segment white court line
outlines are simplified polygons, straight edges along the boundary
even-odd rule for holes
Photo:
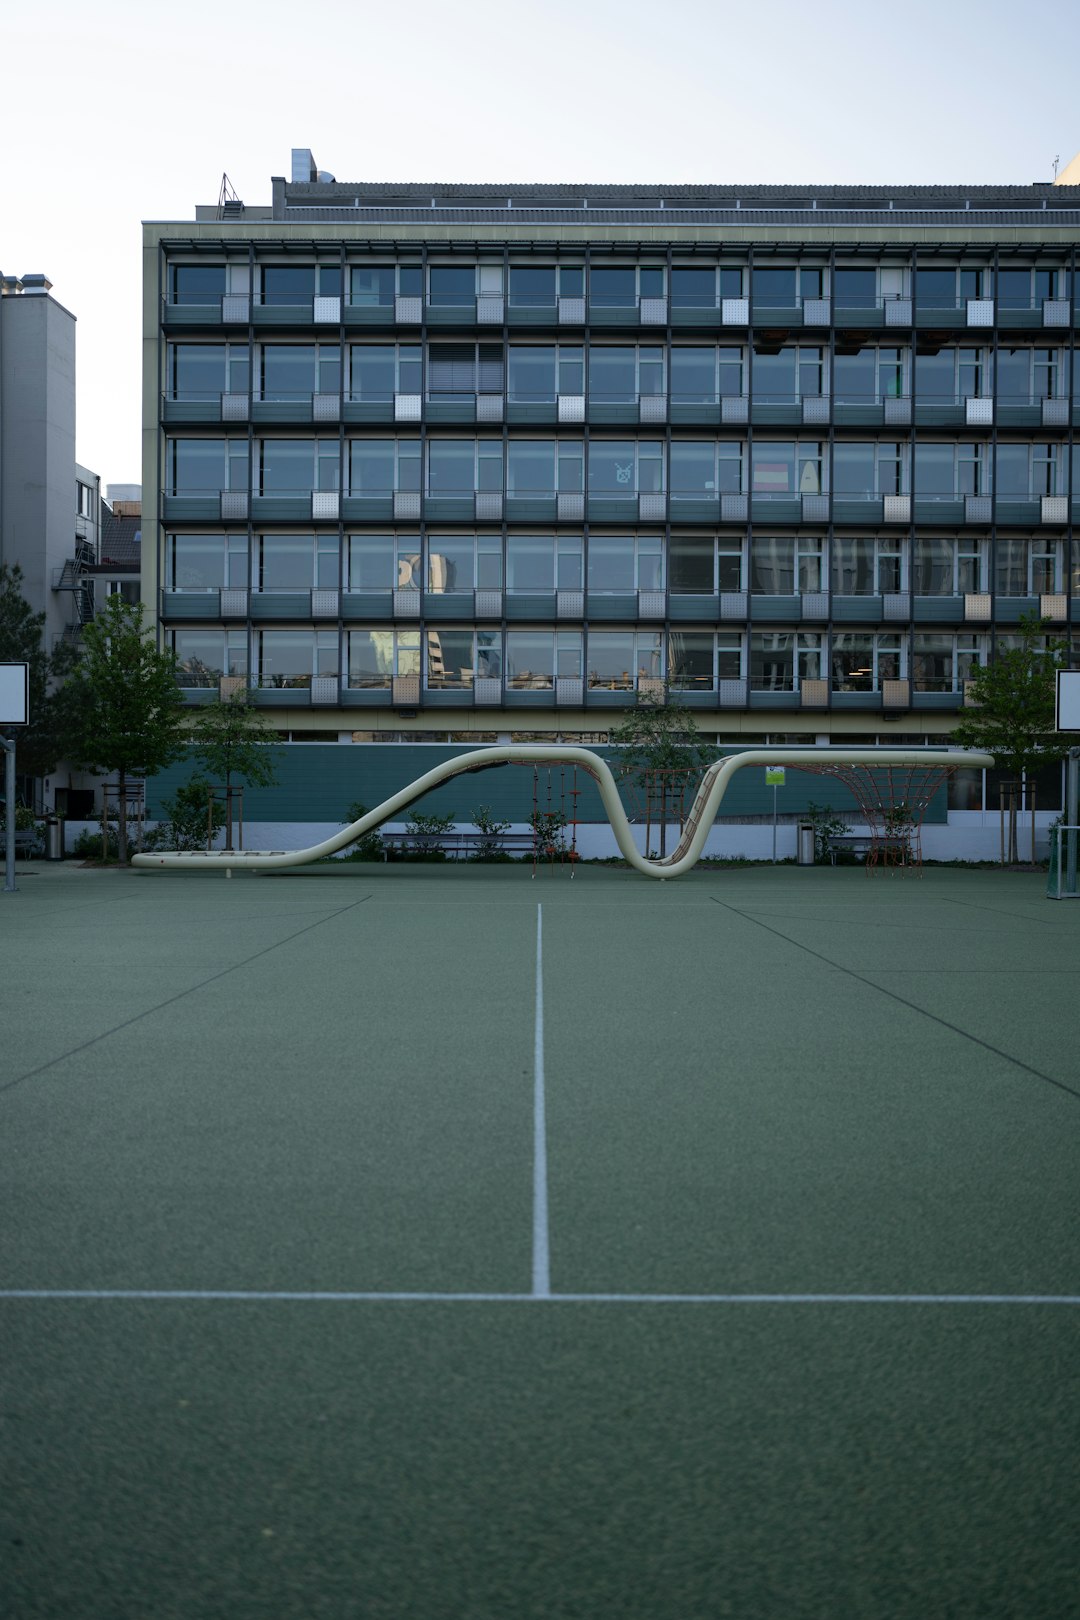
[[[906,1306],[1080,1306],[1080,1294],[793,1293],[714,1293],[690,1294],[668,1293],[572,1293],[332,1291],[149,1289],[0,1289],[0,1300],[160,1301],[282,1303],[502,1303],[670,1305],[883,1305]]]
[[[532,1297],[545,1298],[550,1296],[550,1270],[544,1053],[543,968],[542,939],[542,905],[537,904],[535,991],[534,1056],[534,1131]]]

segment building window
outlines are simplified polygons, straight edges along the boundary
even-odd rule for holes
[[[672,348],[669,359],[670,375],[670,394],[673,405],[717,405],[721,399],[741,397],[745,393],[744,372],[745,364],[743,348],[735,346],[678,346]]]
[[[428,628],[424,631],[426,659],[426,685],[429,690],[470,689],[475,679],[499,679],[502,673],[502,637],[500,631],[487,631],[468,628]]]
[[[753,690],[798,692],[802,681],[822,678],[823,636],[818,632],[780,631],[752,634],[750,646],[750,683]]]
[[[430,535],[428,542],[427,590],[435,594],[470,593],[478,589],[502,589],[502,541],[498,535]]]
[[[384,629],[366,628],[351,630],[348,635],[348,684],[351,689],[390,689],[393,676],[420,676],[420,629]]]
[[[227,272],[225,263],[215,264],[171,264],[169,273],[171,300],[172,304],[210,306],[219,304],[227,290]]]
[[[340,449],[337,439],[313,440],[267,439],[259,443],[259,464],[258,493],[263,496],[280,497],[308,495],[314,490],[336,491],[340,484]]]
[[[888,539],[856,538],[837,535],[831,543],[832,571],[832,588],[835,594],[862,596],[879,596],[901,592],[906,589],[906,553],[900,542]]]
[[[584,294],[584,265],[513,265],[509,266],[509,292],[508,301],[511,308],[554,309],[559,298],[582,298]]]
[[[985,546],[976,540],[918,536],[915,541],[914,564],[914,591],[917,596],[959,596],[981,592],[986,589]]]
[[[255,542],[254,589],[265,592],[306,592],[313,588],[336,589],[339,582],[338,540],[336,534],[310,535],[265,534],[257,537]]]
[[[350,492],[353,497],[362,499],[385,498],[396,492],[418,493],[420,489],[420,443],[415,440],[353,440],[349,446],[350,462]]]
[[[908,394],[907,380],[910,364],[909,351],[895,347],[867,347],[854,354],[837,354],[833,361],[834,374],[833,391],[837,406],[852,405],[856,406],[877,405],[888,399],[901,398]]]
[[[883,680],[902,678],[906,661],[899,633],[874,634],[866,631],[834,631],[832,642],[832,690],[840,692],[880,692]]]
[[[754,595],[793,595],[797,593],[817,593],[823,589],[825,541],[817,536],[795,536],[767,537],[754,534],[751,550],[751,590]]]
[[[588,588],[590,593],[604,594],[633,593],[639,590],[657,591],[663,588],[662,540],[659,535],[635,535],[612,536],[595,533],[590,536],[588,551]]]
[[[396,296],[419,297],[422,293],[422,267],[418,264],[374,264],[353,265],[350,269],[350,305],[360,308],[393,308]]]
[[[348,591],[356,593],[384,593],[394,589],[419,591],[421,584],[421,546],[419,536],[413,534],[391,535],[350,535],[347,540],[348,574]]]
[[[263,344],[260,353],[260,376],[259,397],[265,401],[287,403],[308,403],[313,394],[339,394],[341,389],[341,349],[335,344]]]
[[[833,489],[836,497],[873,499],[908,492],[908,445],[893,441],[841,442],[834,445],[833,476]]]
[[[742,678],[742,636],[734,632],[673,631],[668,636],[668,681],[675,690],[686,692],[711,692],[717,690],[717,680],[738,680]]]
[[[167,487],[170,495],[191,497],[215,494],[225,491],[247,491],[249,483],[248,445],[246,440],[198,439],[177,439],[169,441],[167,453]]]
[[[589,633],[587,653],[589,689],[632,691],[638,689],[642,681],[660,681],[663,677],[663,637],[661,632],[610,631]]]
[[[738,441],[676,441],[671,444],[671,495],[673,501],[716,499],[722,494],[738,494],[744,490],[743,463],[744,446]]]
[[[674,266],[671,271],[670,284],[670,296],[673,309],[690,309],[709,310],[718,308],[723,299],[737,299],[743,296],[743,270],[738,267],[694,267]]]
[[[258,684],[263,688],[278,689],[309,689],[313,676],[336,677],[339,671],[338,634],[336,630],[317,630],[298,628],[265,630],[256,632],[256,664]]]
[[[581,591],[583,582],[583,538],[579,535],[532,535],[510,534],[507,539],[507,587],[510,592],[522,594],[548,594],[557,591]]]
[[[179,402],[217,402],[225,393],[248,394],[250,379],[250,353],[248,344],[214,344],[179,343],[168,345],[168,386],[170,399]]]
[[[655,441],[634,441],[608,442],[593,440],[589,452],[588,486],[590,495],[607,498],[632,496],[641,493],[658,493],[663,491],[663,444]]]
[[[556,679],[581,679],[583,663],[582,634],[577,630],[524,630],[508,632],[506,638],[507,687],[512,690],[552,690]]]
[[[789,345],[774,353],[754,352],[752,360],[752,388],[755,404],[792,404],[804,398],[821,396],[827,393],[827,378],[823,348],[812,345]]]
[[[589,404],[636,403],[643,396],[655,396],[664,394],[664,349],[658,346],[592,346],[589,350]]]
[[[206,591],[227,588],[246,588],[248,581],[248,542],[244,534],[169,534],[166,543],[166,589],[182,591]]]
[[[779,496],[788,498],[797,494],[818,494],[826,491],[825,471],[826,465],[825,448],[820,442],[806,441],[797,442],[757,441],[753,447],[753,493],[755,497]]]
[[[264,306],[299,307],[311,304],[316,296],[341,297],[342,281],[340,266],[290,265],[265,264],[261,268],[261,301]]]
[[[192,689],[215,687],[223,676],[247,677],[247,631],[207,627],[177,629],[169,632],[170,642],[178,663],[178,685]]]
[[[556,493],[581,493],[583,486],[584,452],[583,442],[575,440],[510,440],[507,447],[507,491],[510,498],[553,498]]]
[[[512,404],[554,404],[560,396],[584,396],[584,349],[578,345],[511,345],[507,357],[507,393]]]

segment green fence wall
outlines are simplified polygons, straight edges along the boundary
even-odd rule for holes
[[[281,744],[276,749],[279,785],[268,789],[245,788],[244,819],[250,822],[344,822],[348,808],[358,800],[371,809],[442,761],[470,751],[458,746],[391,744]],[[498,819],[527,823],[533,807],[534,780],[532,767],[510,765],[460,777],[435,790],[417,805],[426,814],[452,814],[457,821],[472,822],[477,806],[488,806]],[[777,809],[784,818],[803,814],[811,803],[841,810],[854,810],[854,800],[841,784],[789,768],[785,786],[777,790]],[[765,785],[763,769],[754,767],[738,774],[725,796],[719,818],[772,815],[773,789]],[[548,807],[549,781],[552,806],[570,816],[574,769],[540,768],[537,789],[542,810]],[[162,802],[192,775],[192,764],[183,761],[151,778],[147,785],[147,811],[152,820],[162,815]],[[581,771],[577,772],[578,820],[585,822],[607,821],[594,782]],[[925,820],[942,824],[947,818],[945,789],[939,790]]]

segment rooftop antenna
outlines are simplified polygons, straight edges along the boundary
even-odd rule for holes
[[[229,217],[235,217],[243,212],[244,205],[235,190],[227,174],[223,173],[220,186],[217,207],[217,216],[219,220]]]
[[[1054,182],[1056,184],[1060,159],[1060,155],[1056,155],[1053,160]]]

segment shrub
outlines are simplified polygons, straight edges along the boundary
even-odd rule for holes
[[[217,798],[209,800],[209,785],[205,777],[196,775],[177,789],[173,796],[163,801],[165,815],[155,828],[148,832],[144,841],[144,848],[181,851],[193,851],[206,848],[224,821],[224,807]]]
[[[847,831],[847,824],[833,809],[808,801],[806,818],[812,824],[814,831],[814,848],[815,862],[820,863],[829,859],[829,840],[842,835]],[[841,861],[849,857],[849,852],[843,850],[838,857]]]
[[[372,829],[358,837],[338,858],[354,862],[382,861],[384,854],[384,842],[378,830]],[[360,820],[368,813],[368,807],[360,802],[355,802],[348,808],[344,825],[348,825]]]
[[[480,842],[475,853],[471,858],[477,861],[506,861],[510,859],[509,854],[500,845],[501,836],[510,830],[511,822],[496,820],[489,806],[480,805],[473,813],[473,822],[480,836]]]

